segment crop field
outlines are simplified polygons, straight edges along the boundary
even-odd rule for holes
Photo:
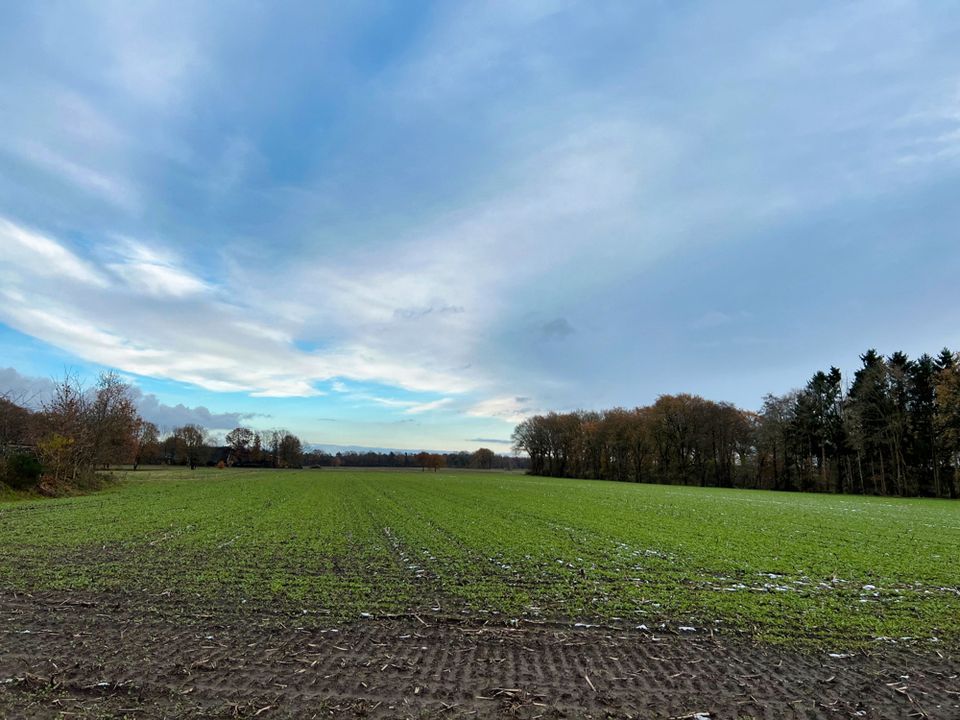
[[[737,491],[524,477],[516,474],[325,471],[140,471],[120,487],[91,496],[0,505],[0,583],[11,588],[141,592],[272,606],[342,619],[397,613],[466,614],[508,622],[516,618],[645,624],[665,622],[702,631],[730,628],[781,641],[847,644],[906,637],[933,642],[956,640],[960,631],[960,506],[946,501],[900,500]]]
[[[260,627],[265,634],[347,632],[365,625],[435,633],[451,626],[509,631],[535,627],[568,640],[580,633],[625,638],[630,652],[649,652],[644,642],[662,640],[703,655],[703,644],[727,637],[756,653],[779,653],[797,666],[810,656],[838,663],[859,653],[918,653],[943,659],[960,641],[960,505],[952,502],[790,494],[538,478],[506,473],[456,472],[176,470],[130,472],[119,485],[86,497],[0,502],[0,605],[9,610],[0,642],[19,642],[24,659],[40,645],[27,645],[46,623],[51,634],[119,612],[120,619],[103,627],[128,639],[145,617],[159,617],[185,631],[206,619],[222,627]],[[603,681],[605,671],[585,670],[584,693]],[[88,616],[53,622],[65,607]],[[540,635],[520,647],[552,646]],[[620,660],[629,651],[620,646],[605,656]],[[47,615],[22,598],[38,598]],[[500,701],[519,697],[488,692]],[[446,635],[433,641],[456,646]]]

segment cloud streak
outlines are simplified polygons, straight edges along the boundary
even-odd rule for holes
[[[0,248],[3,254],[2,266],[25,274],[45,278],[51,277],[75,281],[87,285],[103,287],[108,283],[93,266],[82,260],[72,252],[56,241],[33,230],[0,217]]]

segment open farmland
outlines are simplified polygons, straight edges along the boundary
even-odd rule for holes
[[[72,685],[57,683],[64,664],[83,660],[76,643],[112,647],[105,637],[84,641],[84,626],[129,648],[163,639],[186,653],[195,641],[197,655],[171,656],[170,666],[185,674],[162,684],[178,703],[200,702],[199,712],[279,712],[285,705],[267,689],[227,708],[204,707],[195,677],[238,656],[218,649],[219,637],[246,648],[296,645],[332,677],[352,662],[368,670],[397,638],[423,637],[423,650],[437,666],[457,668],[463,658],[434,655],[463,645],[464,633],[479,633],[494,646],[510,645],[509,657],[539,647],[541,660],[555,647],[612,644],[603,652],[550,661],[579,690],[565,699],[536,693],[551,674],[533,658],[525,676],[467,682],[461,695],[430,696],[429,680],[410,680],[410,714],[505,702],[533,714],[554,704],[629,714],[653,688],[628,683],[651,668],[625,668],[627,658],[650,666],[650,656],[675,655],[663,688],[675,714],[711,709],[685,706],[684,692],[701,699],[706,691],[684,683],[686,674],[702,678],[704,656],[715,658],[710,686],[746,716],[786,716],[784,704],[733,705],[736,686],[724,690],[720,677],[734,655],[742,676],[765,676],[776,663],[790,662],[792,679],[832,679],[840,697],[889,669],[893,684],[915,667],[902,692],[878,682],[877,715],[895,717],[916,705],[932,717],[956,711],[955,682],[926,688],[926,703],[908,689],[928,666],[932,677],[957,675],[954,653],[960,633],[960,507],[948,501],[905,500],[722,490],[538,478],[496,473],[337,471],[164,470],[133,473],[119,486],[86,497],[0,503],[0,579],[2,618],[0,680],[8,677],[7,692],[33,692],[39,709],[79,685],[137,695],[140,703],[148,692],[131,656],[117,668],[104,658],[78,671]],[[364,694],[370,679],[330,695],[355,696],[355,711],[403,714],[385,695]],[[97,697],[96,712],[126,707]],[[849,688],[842,679],[851,660],[858,664]],[[164,663],[154,647],[142,662]],[[581,663],[609,663],[616,668],[579,668]]]

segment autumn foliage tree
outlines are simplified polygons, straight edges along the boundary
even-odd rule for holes
[[[475,467],[488,470],[492,467],[495,457],[495,453],[491,450],[487,448],[480,448],[472,454],[472,462]]]
[[[847,385],[838,367],[815,373],[803,387],[780,396],[768,395],[757,413],[689,394],[661,395],[651,406],[532,416],[519,424],[513,434],[514,449],[528,455],[533,474],[640,482],[909,496],[957,497],[960,463],[960,360],[946,349],[936,359],[926,354],[913,361],[900,351],[887,357],[869,349]]]
[[[133,469],[136,470],[143,461],[148,457],[159,457],[160,449],[159,431],[157,426],[153,423],[138,418],[134,433],[136,447],[133,462]]]
[[[251,460],[251,452],[255,437],[254,431],[245,427],[238,427],[228,432],[225,438],[227,444],[231,449],[235,462],[247,462]]]
[[[277,467],[286,468],[298,468],[302,466],[303,448],[301,440],[295,435],[285,431],[280,438],[278,447],[277,458]]]
[[[195,469],[204,459],[208,443],[208,434],[204,428],[196,424],[188,424],[174,429],[173,436],[176,442],[176,450],[178,459],[189,466],[191,470]]]
[[[54,384],[52,394],[38,413],[22,408],[15,410],[5,405],[1,408],[6,417],[3,448],[12,440],[31,451],[21,450],[20,454],[32,454],[40,464],[43,479],[48,488],[92,486],[98,482],[96,470],[132,460],[137,446],[137,432],[141,422],[128,385],[114,373],[102,373],[93,387],[87,389],[74,377],[69,375]]]

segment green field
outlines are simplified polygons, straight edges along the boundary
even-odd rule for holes
[[[888,639],[956,643],[960,637],[960,504],[945,501],[806,495],[551,479],[499,473],[455,472],[184,470],[130,472],[118,486],[89,496],[0,503],[0,587],[18,590],[83,590],[186,603],[296,614],[303,624],[394,613],[423,613],[508,623],[517,619],[610,624],[685,632],[742,631],[767,640],[849,646]]]

